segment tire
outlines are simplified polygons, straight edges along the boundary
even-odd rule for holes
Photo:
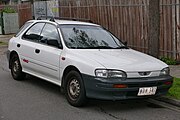
[[[17,54],[15,54],[15,56],[14,54],[10,60],[11,70],[11,74],[14,80],[15,78],[15,80],[22,81],[24,79],[26,74],[23,72],[22,73],[22,68],[20,63],[19,58]]]
[[[73,106],[78,107],[83,106],[86,102],[86,97],[85,90],[84,86],[83,81],[80,74],[76,71],[71,71],[66,75],[65,80],[65,95],[68,102]]]

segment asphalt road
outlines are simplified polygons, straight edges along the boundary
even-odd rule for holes
[[[1,50],[0,53],[0,120],[180,120],[180,112],[176,111],[153,104],[142,100],[126,101],[117,101],[115,102],[111,101],[89,100],[88,104],[84,107],[80,108],[76,108],[69,105],[66,100],[64,95],[60,92],[60,88],[55,85],[42,80],[35,77],[29,76],[23,81],[19,82],[12,79],[10,72],[7,67],[7,60],[5,54],[4,56],[4,51]]]

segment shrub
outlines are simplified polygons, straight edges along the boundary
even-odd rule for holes
[[[11,13],[16,13],[15,9],[7,7],[6,7],[0,12]]]
[[[176,65],[177,63],[175,60],[167,57],[162,57],[159,59],[169,65]]]

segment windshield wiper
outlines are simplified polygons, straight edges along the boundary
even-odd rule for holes
[[[105,46],[98,46],[94,47],[87,47],[84,49],[113,49],[113,47]]]
[[[69,47],[72,49],[130,49],[126,46],[120,46],[115,48],[108,46],[99,46],[93,47],[95,46],[90,46],[88,47]]]
[[[107,46],[97,46],[95,47],[92,46],[88,47],[69,47],[72,49],[114,49],[114,48]]]
[[[116,49],[130,49],[126,46],[118,46],[120,47],[116,47]]]

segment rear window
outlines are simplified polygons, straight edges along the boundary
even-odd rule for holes
[[[16,37],[18,37],[26,28],[30,26],[33,22],[26,22],[19,30],[15,36]]]

